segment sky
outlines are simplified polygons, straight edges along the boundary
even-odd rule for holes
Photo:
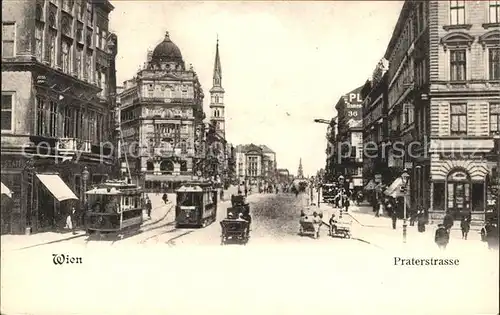
[[[325,167],[326,133],[327,125],[313,123],[314,118],[330,119],[336,115],[334,106],[342,95],[362,85],[369,79],[379,60],[383,57],[403,3],[398,1],[310,1],[306,2],[242,1],[209,1],[205,2],[187,1],[141,1],[119,0],[110,2],[116,7],[110,17],[110,30],[118,34],[117,76],[118,84],[133,77],[146,60],[147,50],[151,50],[164,39],[165,31],[169,32],[171,39],[180,49],[187,67],[192,64],[197,73],[205,93],[204,106],[208,115],[217,35],[222,67],[222,84],[225,90],[226,124],[226,139],[233,144],[265,144],[276,152],[278,168],[287,168],[293,174],[297,174],[298,164],[301,157],[305,175],[315,175],[318,170]]]

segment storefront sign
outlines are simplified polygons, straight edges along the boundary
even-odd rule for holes
[[[9,159],[5,160],[1,160],[1,166],[2,170],[13,169],[23,169],[25,165],[25,161],[21,159],[17,159],[13,160],[12,159]]]

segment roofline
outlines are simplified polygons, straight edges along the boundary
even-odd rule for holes
[[[391,38],[386,49],[386,51],[384,54],[384,58],[388,60],[393,50],[395,43],[397,40],[403,29],[402,30],[402,25],[404,21],[408,18],[410,11],[413,5],[413,1],[407,0],[405,0],[398,19],[393,31]]]

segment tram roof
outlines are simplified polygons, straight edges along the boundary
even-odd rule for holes
[[[136,195],[140,193],[141,191],[140,189],[134,188],[117,189],[116,187],[98,187],[90,190],[85,193],[85,194],[90,195]]]
[[[177,188],[177,192],[201,192],[205,191],[202,187],[198,186],[194,186],[188,185],[190,186],[181,186],[178,190]]]

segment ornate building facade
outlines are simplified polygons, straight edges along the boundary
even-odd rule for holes
[[[204,167],[205,153],[205,130],[203,106],[204,95],[197,75],[192,66],[187,69],[180,50],[171,40],[168,31],[163,41],[157,45],[155,49],[149,52],[144,69],[138,71],[136,77],[124,83],[124,90],[120,95],[120,122],[122,135],[122,165],[129,164],[131,175],[147,189],[174,189],[186,181],[190,181],[206,175]],[[121,171],[126,171],[124,166]]]
[[[8,207],[2,206],[2,233],[33,233],[60,228],[71,205],[79,207],[84,199],[84,192],[87,186],[101,181],[111,174],[114,161],[112,132],[115,83],[115,60],[117,49],[117,37],[108,31],[109,15],[113,8],[109,1],[85,1],[50,0],[24,1],[2,1],[2,119],[1,156],[2,182],[13,191],[12,204]]]

